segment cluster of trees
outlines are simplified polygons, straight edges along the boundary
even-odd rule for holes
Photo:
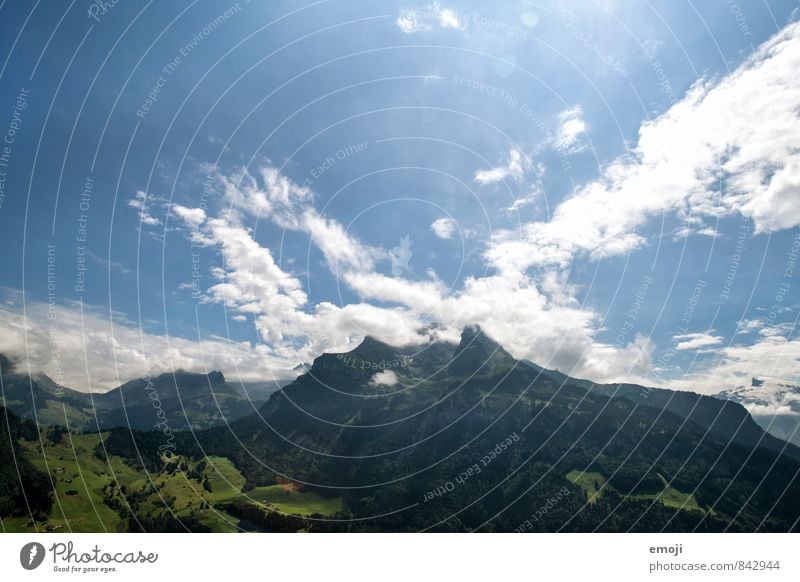
[[[51,495],[53,484],[50,476],[36,469],[24,455],[18,440],[39,441],[39,429],[32,421],[22,420],[0,406],[0,517],[8,517],[26,515],[38,519],[45,517],[51,510],[53,501]]]

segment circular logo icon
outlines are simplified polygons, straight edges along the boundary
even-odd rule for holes
[[[20,562],[23,568],[27,570],[33,570],[40,566],[45,557],[45,549],[43,545],[37,542],[30,542],[23,546],[20,552]]]

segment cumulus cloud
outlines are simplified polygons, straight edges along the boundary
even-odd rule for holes
[[[430,228],[439,239],[452,239],[454,233],[457,227],[456,221],[451,218],[441,218],[436,220],[432,223]]]
[[[370,383],[376,386],[382,386],[389,387],[394,386],[398,383],[398,379],[396,373],[391,370],[386,370],[379,372],[372,376]]]
[[[558,205],[550,221],[529,223],[519,231],[497,231],[485,256],[500,270],[522,270],[541,264],[567,265],[577,254],[597,258],[626,254],[647,242],[639,229],[652,217],[670,213],[681,219],[726,216],[737,213],[754,221],[756,234],[800,225],[800,149],[796,147],[797,105],[800,101],[800,23],[792,23],[764,44],[736,70],[719,80],[702,79],[695,84],[684,98],[659,117],[641,125],[637,146],[628,154],[609,164],[598,179],[581,187],[574,196]],[[725,178],[719,191],[720,176]]]
[[[197,227],[205,221],[206,217],[205,211],[201,208],[190,208],[180,205],[173,205],[172,209],[175,214],[189,225],[193,227]]]

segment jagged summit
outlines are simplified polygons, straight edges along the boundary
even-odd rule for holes
[[[478,325],[468,325],[463,329],[458,344],[439,339],[432,339],[426,343],[400,347],[394,346],[368,335],[354,348],[348,352],[338,353],[326,353],[315,359],[311,373],[346,364],[352,367],[370,368],[368,364],[385,365],[390,362],[403,362],[403,367],[409,362],[413,361],[415,365],[425,367],[448,367],[451,373],[474,373],[478,368],[487,373],[501,366],[514,366],[517,362],[499,343],[494,340]]]
[[[483,329],[478,325],[468,325],[463,329],[458,347],[456,351],[456,355],[467,349],[480,349],[489,353],[493,353],[499,350],[503,350],[499,343],[489,337]]]
[[[424,349],[428,346],[436,344],[442,344],[449,345],[455,348],[454,355],[469,347],[478,347],[492,351],[505,350],[499,343],[494,340],[477,324],[471,324],[463,327],[458,344],[452,344],[440,339],[432,339],[421,344],[401,347],[393,346],[367,334],[359,345],[347,353],[368,353],[374,350],[379,350],[403,354]]]
[[[400,349],[379,340],[367,334],[362,341],[350,354],[356,355],[366,360],[375,360],[395,357],[401,353]]]
[[[496,372],[500,367],[511,368],[519,363],[497,342],[488,336],[484,330],[478,325],[465,326],[462,332],[460,342],[454,353],[450,367],[452,372],[460,374],[487,373]]]

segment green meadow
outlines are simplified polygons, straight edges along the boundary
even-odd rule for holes
[[[302,490],[290,485],[275,485],[256,488],[243,494],[242,498],[258,502],[269,508],[273,508],[282,513],[306,516],[314,514],[325,515],[332,515],[342,510],[342,498],[326,498],[315,492]]]
[[[225,510],[234,501],[251,503],[265,510],[302,516],[315,514],[330,515],[342,510],[341,498],[326,498],[315,492],[305,491],[291,484],[259,487],[244,493],[246,479],[227,457],[209,456],[197,461],[182,457],[165,458],[163,468],[158,472],[148,472],[134,468],[120,457],[108,456],[108,463],[95,453],[106,434],[60,434],[60,442],[54,442],[50,430],[45,430],[40,441],[21,441],[26,454],[38,469],[51,476],[55,489],[53,509],[46,521],[33,521],[29,516],[2,519],[0,530],[10,532],[102,532],[127,531],[130,521],[169,516],[182,520],[190,519],[216,532],[239,532],[238,518]]]

